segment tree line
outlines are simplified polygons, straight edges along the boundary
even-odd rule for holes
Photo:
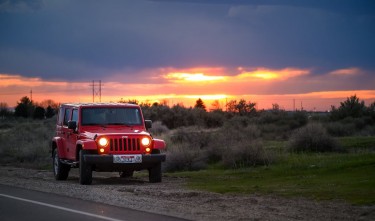
[[[14,112],[10,111],[8,105],[5,103],[0,103],[0,117],[3,118],[14,116],[15,117],[31,118],[36,119],[41,119],[50,118],[54,116],[56,114],[59,104],[51,100],[47,100],[43,101],[40,103],[35,103],[26,96],[23,96],[17,104],[14,110]]]
[[[182,104],[176,104],[171,107],[167,105],[167,102],[156,103],[151,103],[147,102],[141,103],[136,100],[130,100],[126,101],[122,100],[118,102],[127,103],[132,103],[139,104],[142,108],[145,119],[161,122],[170,129],[187,126],[191,126],[195,125],[210,128],[223,126],[225,121],[236,116],[248,118],[256,118],[257,123],[274,123],[281,124],[289,119],[294,122],[292,128],[297,127],[306,122],[308,115],[306,111],[290,112],[288,115],[286,111],[280,109],[278,104],[273,104],[272,110],[256,110],[256,102],[247,101],[243,99],[237,100],[231,100],[227,102],[224,110],[218,105],[213,105],[215,108],[208,111],[203,100],[199,98],[193,107],[186,107]],[[46,100],[40,103],[35,103],[26,96],[20,99],[15,108],[14,112],[10,112],[6,103],[0,103],[0,117],[4,118],[10,116],[39,119],[50,118],[56,114],[59,104],[51,100]],[[367,122],[371,124],[375,122],[375,101],[368,106],[355,95],[347,98],[345,101],[341,102],[339,107],[332,106],[330,111],[327,115],[330,121],[338,121],[350,118],[365,118]]]

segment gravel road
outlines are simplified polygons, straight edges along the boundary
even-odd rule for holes
[[[176,177],[163,177],[163,182],[155,184],[148,183],[147,178],[119,178],[117,173],[94,173],[93,185],[83,186],[78,183],[78,170],[73,168],[67,181],[55,181],[51,171],[11,167],[2,165],[0,169],[0,183],[45,192],[51,192],[62,195],[129,208],[162,214],[194,220],[316,220],[375,220],[375,206],[355,206],[339,201],[327,201],[319,202],[302,198],[284,198],[275,196],[219,194],[186,189],[184,178]]]

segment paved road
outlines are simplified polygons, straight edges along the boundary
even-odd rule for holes
[[[0,185],[0,221],[22,221],[20,220],[56,221],[78,220],[83,221],[101,221],[105,220],[112,221],[130,221],[134,220],[139,221],[149,220],[162,221],[180,221],[184,219],[149,213],[141,211],[102,204],[53,194],[18,188],[4,185]]]

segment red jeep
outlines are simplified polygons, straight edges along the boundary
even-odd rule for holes
[[[144,120],[141,109],[138,105],[118,103],[77,103],[75,104],[64,104],[60,106],[56,128],[56,135],[52,140],[51,151],[52,149],[53,170],[56,180],[66,180],[71,168],[79,167],[79,182],[82,184],[92,184],[92,171],[119,171],[121,177],[127,177],[132,176],[134,171],[146,169],[149,171],[149,182],[161,182],[162,178],[161,166],[161,162],[165,161],[166,155],[160,152],[165,148],[165,141],[153,138],[147,129],[151,128],[152,124],[151,120]]]

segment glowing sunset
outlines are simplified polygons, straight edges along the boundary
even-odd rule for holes
[[[347,2],[341,7],[335,7],[334,3],[321,3],[312,5],[308,0],[296,5],[289,1],[264,4],[240,1],[182,1],[165,1],[126,1],[109,3],[104,7],[99,4],[90,4],[91,10],[86,10],[86,5],[68,1],[57,3],[53,1],[6,1],[0,4],[1,27],[4,33],[0,36],[0,101],[12,107],[23,96],[31,96],[36,103],[50,98],[57,102],[91,102],[93,98],[92,81],[101,81],[101,101],[112,102],[121,100],[136,99],[142,102],[167,102],[170,106],[179,103],[191,107],[200,97],[209,109],[213,102],[218,102],[223,109],[227,100],[244,99],[256,102],[259,109],[270,109],[275,102],[285,109],[326,110],[348,97],[355,94],[367,103],[375,101],[375,68],[373,60],[375,56],[373,7],[366,8],[358,4]],[[147,9],[148,13],[134,13]],[[56,22],[60,28],[56,32]],[[66,13],[72,17],[66,18]]]

